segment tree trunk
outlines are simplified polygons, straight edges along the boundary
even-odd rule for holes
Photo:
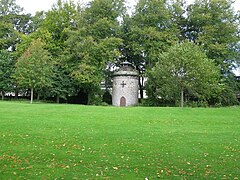
[[[143,77],[140,77],[139,75],[139,84],[140,96],[140,100],[144,99],[143,98]]]
[[[41,100],[40,99],[40,93],[38,93],[37,96],[37,101]]]
[[[182,88],[181,90],[181,107],[185,106],[184,105],[184,93]]]
[[[1,93],[2,100],[4,100],[4,94],[5,94],[2,90]]]
[[[19,92],[17,87],[15,90],[15,99],[18,99],[18,96]]]
[[[32,105],[33,101],[33,95],[34,91],[33,93],[33,88],[31,88],[31,100],[30,102]]]
[[[60,102],[60,98],[58,94],[56,97],[56,103],[59,103]]]
[[[88,105],[90,105],[91,101],[91,93],[88,93],[87,104]]]

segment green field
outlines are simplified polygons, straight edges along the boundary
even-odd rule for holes
[[[240,108],[236,107],[215,109],[211,108],[153,108],[139,107],[125,108],[70,105],[40,104],[33,104],[14,102],[0,102],[0,179],[146,179],[155,179],[159,177],[165,179],[240,179]]]

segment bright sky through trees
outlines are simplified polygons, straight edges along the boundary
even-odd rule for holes
[[[30,0],[32,1],[26,0],[16,0],[16,3],[22,7],[23,7],[26,13],[36,14],[34,13],[37,11],[39,11],[43,10],[47,11],[47,10],[51,9],[52,5],[58,1],[56,0],[40,0],[42,1],[36,0]],[[134,6],[137,2],[137,0],[127,0],[129,6]],[[89,0],[73,0],[76,2],[80,2],[80,4],[85,4],[91,1]]]
[[[35,14],[36,11],[40,11],[43,10],[47,11],[47,10],[51,9],[52,5],[58,0],[40,0],[42,1],[36,0],[16,0],[17,4],[24,8],[25,12],[28,13]],[[130,7],[134,6],[137,2],[137,0],[127,0],[127,2]],[[237,10],[240,10],[240,0],[236,0],[234,8]],[[85,4],[89,2],[91,0],[74,0],[75,2],[79,2]],[[194,0],[187,0],[189,3]]]

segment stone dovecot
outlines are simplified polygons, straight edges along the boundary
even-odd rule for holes
[[[138,73],[129,62],[123,62],[122,65],[119,70],[115,71],[113,75],[113,81],[112,100],[112,104],[115,106],[133,106],[138,104]]]

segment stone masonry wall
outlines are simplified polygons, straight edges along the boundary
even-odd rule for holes
[[[113,85],[112,100],[112,104],[115,106],[120,106],[121,98],[124,97],[126,101],[125,107],[126,106],[130,106],[137,105],[138,103],[138,75],[135,71],[131,72],[130,72],[119,71],[115,73],[113,80]]]

